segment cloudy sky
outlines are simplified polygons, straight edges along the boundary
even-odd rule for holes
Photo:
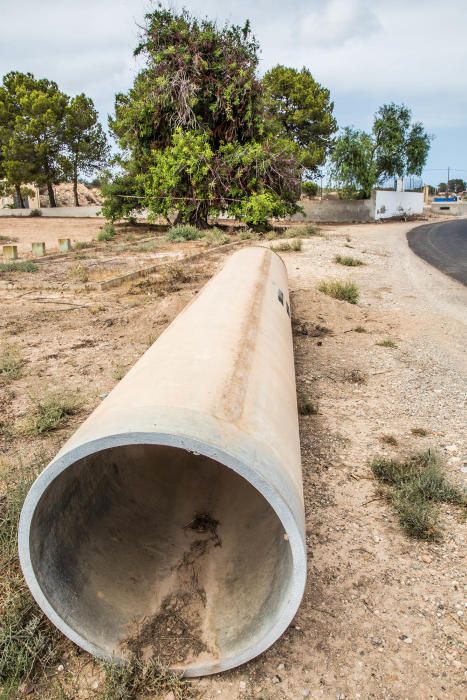
[[[453,5],[433,0],[270,0],[238,0],[234,3],[223,0],[175,0],[170,5],[177,8],[184,6],[196,14],[239,23],[249,18],[261,46],[261,72],[278,63],[297,67],[308,66],[317,80],[332,90],[338,124],[369,128],[374,110],[386,101],[405,102],[435,137],[424,179],[435,184],[447,177],[443,170],[450,164],[454,175],[467,179],[467,8],[465,0]],[[52,78],[69,94],[84,92],[93,98],[104,122],[112,110],[115,91],[127,91],[138,68],[132,53],[137,42],[138,28],[151,4],[149,0],[25,0],[20,2],[0,0],[0,76],[11,70],[32,71],[36,76]]]

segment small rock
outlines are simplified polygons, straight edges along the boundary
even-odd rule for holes
[[[276,684],[281,682],[281,678],[277,675],[275,675],[271,680],[273,684]]]
[[[244,681],[240,681],[239,684],[239,689],[241,690],[245,690],[246,688],[246,682]]]
[[[412,638],[404,634],[401,634],[399,638],[400,640],[407,644],[412,644]]]
[[[96,680],[92,683],[91,687],[93,690],[97,690],[99,686],[99,682],[100,681]]]
[[[281,663],[277,666],[277,670],[280,671],[281,671],[285,669],[285,665],[282,663]]]
[[[64,668],[65,667],[61,664],[57,666],[57,672],[61,673],[62,671],[63,673]]]
[[[426,555],[422,555],[421,559],[423,562],[428,564],[432,562],[432,558],[428,555],[424,554]]]
[[[308,689],[304,689],[302,692],[302,697],[305,698],[309,698],[311,694],[309,690]]]
[[[163,699],[164,700],[176,700],[175,694],[171,691],[165,695]]]

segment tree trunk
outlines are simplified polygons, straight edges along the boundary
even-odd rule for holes
[[[74,202],[76,207],[79,207],[78,190],[78,171],[77,164],[76,161],[73,165],[73,188]]]
[[[209,228],[208,217],[208,206],[207,202],[199,202],[199,203],[195,210],[190,213],[189,218],[189,223],[194,226],[200,229],[205,229]]]
[[[21,189],[19,185],[15,185],[15,190],[17,199],[19,203],[20,208],[25,208],[24,201],[21,193]]]
[[[47,181],[47,187],[49,202],[50,207],[56,208],[55,207],[57,206],[54,193],[53,187],[51,183]]]

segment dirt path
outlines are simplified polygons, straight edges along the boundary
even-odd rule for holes
[[[298,396],[318,404],[318,414],[300,418],[309,560],[309,577],[304,601],[292,625],[278,642],[262,656],[237,670],[192,682],[195,696],[206,700],[335,698],[414,700],[465,698],[466,578],[465,558],[467,526],[452,507],[443,507],[444,540],[433,545],[407,539],[388,504],[377,499],[368,461],[377,454],[407,454],[433,446],[444,456],[451,478],[459,483],[466,478],[467,289],[422,261],[409,250],[405,236],[409,223],[326,228],[321,235],[304,241],[302,252],[282,254],[289,272],[295,331]],[[89,275],[106,274],[106,260],[117,254],[120,266],[142,264],[153,251],[135,249],[118,253],[118,241],[99,253],[73,253],[69,259],[45,265],[34,275],[11,276],[2,282],[0,302],[0,342],[16,343],[25,361],[21,377],[0,389],[0,404],[13,436],[0,442],[0,472],[21,456],[25,463],[38,447],[53,454],[136,359],[196,293],[223,260],[223,254],[192,265],[188,275],[171,278],[103,292],[87,285],[75,272],[84,265]],[[85,402],[81,413],[51,436],[26,440],[21,431],[32,393],[57,387],[80,390]],[[317,281],[335,277],[357,281],[362,295],[357,306],[333,300],[316,291]],[[100,697],[93,690],[86,692],[87,677],[78,670],[83,664],[100,678],[86,653],[78,656],[72,647],[62,662],[78,688],[73,698]],[[337,253],[359,257],[367,264],[358,268],[344,268],[333,261]],[[366,381],[356,385],[345,378],[356,369]],[[393,448],[381,441],[382,434],[392,435],[399,444]],[[398,347],[381,347],[375,344],[389,336]],[[425,438],[412,435],[413,427],[427,430]],[[58,296],[63,305],[38,302]],[[40,689],[29,697],[45,697]]]
[[[300,418],[309,552],[309,578],[305,598],[293,624],[278,643],[259,659],[230,674],[198,682],[203,698],[358,698],[393,699],[464,698],[466,694],[465,659],[466,526],[453,509],[443,507],[444,541],[436,545],[409,540],[402,532],[389,505],[375,498],[375,486],[367,461],[377,454],[403,455],[434,446],[444,455],[451,478],[459,483],[466,477],[467,289],[418,259],[408,248],[405,236],[409,223],[331,228],[326,237],[307,240],[301,253],[284,254],[293,292],[297,377],[298,394],[319,404],[319,415]],[[358,307],[332,300],[315,291],[317,281],[332,277],[356,280],[362,292]],[[360,268],[346,268],[332,262],[336,253],[357,256],[367,264]],[[343,376],[355,368],[368,378],[364,384],[350,384]],[[375,343],[388,336],[396,341],[397,348],[378,347]],[[380,441],[383,434],[395,436],[399,446],[391,448]],[[411,428],[425,428],[427,437],[414,437]],[[358,326],[364,327],[366,332],[351,331]]]

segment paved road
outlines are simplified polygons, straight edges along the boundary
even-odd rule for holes
[[[433,266],[467,286],[467,219],[454,220],[424,225],[411,230],[407,234],[408,244],[415,253]]]

